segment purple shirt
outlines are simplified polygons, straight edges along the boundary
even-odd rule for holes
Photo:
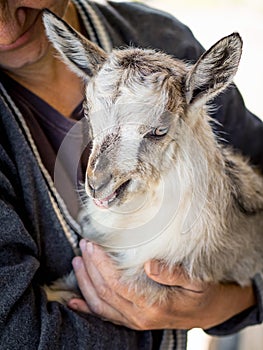
[[[39,97],[6,75],[3,75],[3,83],[8,92],[15,102],[26,122],[34,140],[43,163],[53,180],[58,191],[65,202],[71,215],[76,218],[78,213],[81,202],[79,192],[84,181],[85,168],[87,163],[88,152],[82,152],[88,144],[86,136],[87,127],[85,121],[81,103],[75,108],[69,118],[66,118],[55,109]]]

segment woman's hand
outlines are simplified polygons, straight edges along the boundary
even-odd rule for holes
[[[68,306],[77,311],[94,314],[103,319],[138,330],[159,329],[189,329],[195,327],[206,329],[221,323],[238,313],[255,304],[255,298],[251,286],[242,288],[235,284],[211,284],[191,281],[180,267],[176,267],[171,273],[157,261],[150,261],[145,264],[145,273],[153,280],[160,283],[177,287],[175,291],[165,303],[149,306],[144,297],[138,296],[135,292],[119,282],[120,274],[111,260],[103,250],[96,245],[82,240],[80,244],[82,252],[82,257],[73,258],[73,265],[80,289],[85,300],[73,299],[69,301]]]

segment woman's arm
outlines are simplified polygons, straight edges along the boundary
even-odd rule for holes
[[[157,282],[178,287],[174,294],[163,304],[150,306],[144,298],[137,296],[135,292],[119,282],[120,274],[108,256],[98,246],[81,241],[82,256],[74,259],[73,264],[80,288],[86,301],[74,299],[69,302],[69,306],[76,310],[98,315],[114,323],[124,325],[130,328],[139,330],[152,329],[189,329],[195,327],[200,327],[204,329],[208,329],[222,323],[245,310],[255,309],[256,300],[253,287],[249,286],[243,288],[235,284],[209,284],[190,281],[181,268],[175,268],[172,273],[165,269],[156,260],[145,264],[145,270],[148,276]]]

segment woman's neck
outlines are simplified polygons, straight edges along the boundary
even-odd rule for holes
[[[64,63],[50,54],[44,58],[42,58],[40,62],[35,63],[29,67],[18,72],[7,72],[11,77],[25,87],[42,99],[66,117],[69,117],[78,104],[83,100],[83,83],[81,79],[72,72],[69,69]]]
[[[12,78],[31,91],[41,98],[66,117],[69,117],[74,109],[83,99],[83,81],[73,73],[68,68],[58,57],[58,55],[51,45],[50,46],[45,55],[41,57],[38,61],[11,72],[12,71],[7,72]],[[64,19],[76,29],[79,30],[81,26],[80,25],[77,12],[73,4],[70,2],[64,17]]]

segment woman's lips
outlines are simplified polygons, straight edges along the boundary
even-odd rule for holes
[[[34,30],[34,26],[35,27],[40,15],[40,12],[39,15],[37,15],[33,22],[26,31],[21,34],[18,38],[11,43],[9,44],[0,44],[0,52],[13,50],[22,46],[26,44],[30,39]]]

